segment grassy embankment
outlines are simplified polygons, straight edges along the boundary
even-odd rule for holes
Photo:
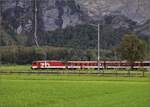
[[[150,82],[148,77],[110,77],[88,76],[74,76],[52,75],[22,75],[12,74],[10,75],[0,75],[0,107],[149,107],[150,105],[150,97],[149,93],[150,87]]]

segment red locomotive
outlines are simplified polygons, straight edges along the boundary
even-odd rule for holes
[[[44,69],[51,68],[66,68],[65,63],[61,61],[47,61],[44,60],[40,61],[34,61],[32,64],[32,69],[43,69],[46,68]]]
[[[56,69],[54,68],[59,69],[66,69],[64,68],[71,69],[87,69],[91,68],[96,69],[98,68],[98,61],[69,61],[65,62],[61,61],[52,61],[42,60],[40,61],[34,61],[32,64],[32,69],[49,69],[47,68]],[[130,64],[126,61],[99,61],[99,67],[102,68],[116,68],[121,69],[130,68]],[[141,67],[143,68],[150,69],[150,61],[146,61],[140,62],[141,61],[136,61],[133,65],[134,68],[141,68]]]

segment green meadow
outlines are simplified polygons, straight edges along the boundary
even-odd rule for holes
[[[41,75],[33,74],[35,75],[23,74],[11,74],[3,75],[1,73],[0,78],[0,107],[150,107],[150,84],[149,77],[103,77],[95,76],[63,75]]]

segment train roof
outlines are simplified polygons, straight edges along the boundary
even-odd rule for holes
[[[67,61],[67,63],[97,63],[97,61]],[[102,61],[102,60],[98,62],[102,63],[106,62],[104,63],[118,63],[123,62],[121,63],[126,63],[128,61],[123,60],[125,61]],[[65,61],[52,60],[38,60],[36,61],[32,61],[35,62],[46,62],[44,61],[49,62],[63,62]],[[143,63],[150,63],[150,61],[143,61]],[[135,61],[135,63],[141,63],[141,61]]]
[[[97,61],[66,61],[69,63],[97,63]]]
[[[32,62],[62,62],[64,61],[52,60],[39,60],[35,61]]]
[[[97,63],[98,61],[66,61],[69,63]],[[124,63],[129,62],[125,60],[121,61],[101,61],[103,60],[99,61],[100,63],[105,63],[103,62],[108,63],[121,63],[119,62]],[[143,61],[143,63],[150,63],[150,61]],[[141,63],[141,61],[135,61],[135,63]]]
[[[68,63],[97,63],[98,61],[68,61]],[[120,63],[120,61],[100,61],[98,62],[102,63],[106,62],[109,63]],[[121,61],[122,62],[128,62],[126,61]]]

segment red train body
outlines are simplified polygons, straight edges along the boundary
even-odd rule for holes
[[[42,60],[44,61],[34,61],[32,64],[32,69],[38,69],[51,68],[66,68],[65,63],[60,61],[46,61]]]
[[[32,64],[32,69],[49,69],[47,68],[56,69],[54,68],[59,69],[66,69],[64,68],[71,69],[87,69],[91,68],[96,69],[98,68],[98,62],[96,61],[69,61],[65,62],[61,61],[49,61],[44,60],[40,61],[34,61]],[[99,67],[102,68],[119,68],[121,69],[130,68],[130,64],[126,61],[100,61],[99,63]],[[146,61],[140,62],[141,61],[136,61],[133,66],[135,67],[133,68],[141,68],[141,67],[143,68],[150,69],[150,61]]]

